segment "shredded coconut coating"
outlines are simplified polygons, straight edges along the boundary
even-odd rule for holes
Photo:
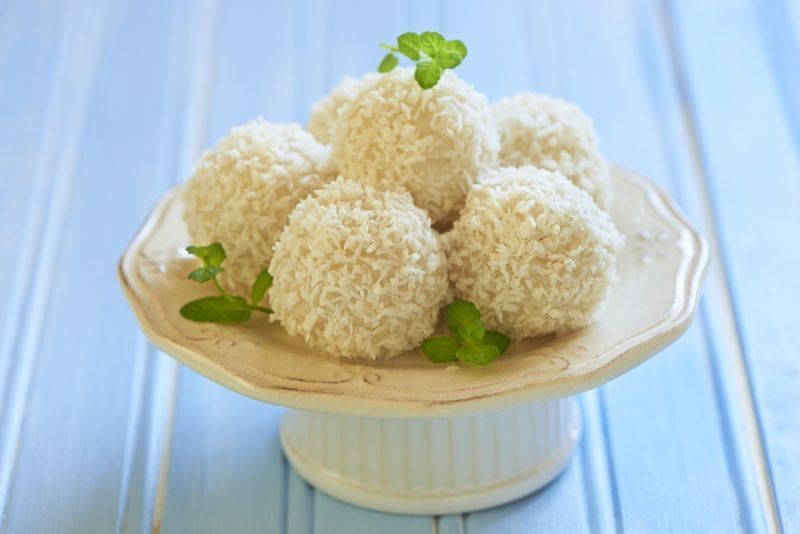
[[[529,166],[517,168],[500,168],[486,174],[470,193],[461,216],[443,239],[450,267],[450,277],[456,296],[474,302],[481,312],[488,327],[502,332],[515,340],[554,333],[561,334],[588,325],[608,299],[615,281],[616,256],[624,244],[624,237],[619,233],[608,214],[600,209],[585,192],[559,174]]]
[[[378,76],[362,86],[355,98],[341,109],[332,134],[332,154],[335,165],[343,176],[385,190],[408,190],[417,205],[427,211],[435,223],[446,223],[456,218],[471,185],[483,170],[496,166],[499,140],[486,97],[448,70],[433,88],[426,90],[419,88],[411,68],[398,68],[389,73]]]
[[[223,273],[218,280],[230,289],[249,287],[261,270],[269,264],[274,244],[295,205],[309,194],[332,180],[335,176],[330,165],[329,151],[297,124],[271,124],[260,118],[235,128],[211,150],[203,153],[183,191],[184,217],[192,243],[204,245],[217,241],[225,247],[227,254]]]
[[[375,73],[368,73],[361,79],[350,76],[345,76],[340,83],[326,96],[314,104],[306,128],[320,143],[327,144],[331,143],[331,135],[340,109],[356,97],[362,84],[368,84],[381,74]]]
[[[415,348],[434,331],[439,309],[448,287],[447,266],[439,235],[431,227],[431,221],[424,211],[414,206],[408,193],[378,191],[370,187],[340,177],[297,205],[275,246],[275,252],[269,270],[275,281],[269,293],[270,305],[274,311],[272,320],[278,320],[290,334],[303,336],[309,345],[335,356],[374,359],[391,357]]]
[[[515,166],[532,165],[552,171],[558,171],[579,187],[587,191],[601,208],[606,209],[610,203],[609,180],[609,165],[599,152],[597,137],[590,118],[576,106],[566,101],[539,94],[524,93],[500,100],[492,106],[492,112],[496,120],[501,142],[500,155],[500,164],[504,166]]]

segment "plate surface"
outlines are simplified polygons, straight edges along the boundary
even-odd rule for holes
[[[529,402],[572,395],[597,386],[633,368],[679,337],[688,328],[697,304],[708,253],[705,241],[695,232],[669,198],[645,178],[615,167],[611,176],[615,199],[610,213],[627,241],[618,261],[619,284],[595,325],[563,336],[532,339],[514,345],[489,367],[477,368],[463,364],[433,365],[418,349],[388,360],[373,362],[332,358],[309,348],[302,339],[291,337],[278,325],[261,316],[241,325],[198,324],[183,319],[178,312],[182,304],[205,294],[213,294],[213,288],[199,285],[185,278],[197,263],[182,250],[190,243],[181,216],[180,186],[168,192],[157,204],[119,262],[119,275],[123,289],[147,337],[161,350],[217,383],[260,401],[306,410],[362,416],[423,418],[465,415],[498,410]]]

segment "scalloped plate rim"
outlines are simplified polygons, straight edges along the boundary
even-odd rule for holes
[[[143,245],[159,221],[163,211],[182,186],[174,186],[158,200],[124,252],[117,266],[117,272],[124,293],[146,337],[159,349],[195,371],[225,387],[256,400],[302,410],[372,417],[421,418],[463,416],[500,410],[527,403],[573,395],[589,390],[623,374],[651,357],[680,337],[689,327],[698,304],[708,261],[708,246],[705,240],[692,226],[667,193],[659,186],[638,174],[614,165],[613,171],[635,181],[648,197],[655,196],[693,240],[695,254],[687,261],[688,266],[683,280],[686,284],[684,304],[676,313],[670,313],[667,320],[642,329],[619,344],[627,346],[602,364],[584,372],[563,373],[558,379],[543,383],[523,383],[499,389],[495,383],[469,387],[466,395],[440,399],[396,396],[387,398],[341,392],[312,391],[275,384],[260,386],[232,372],[200,352],[185,346],[152,326],[158,322],[147,315],[146,306],[133,291],[126,268],[133,260],[133,252]]]

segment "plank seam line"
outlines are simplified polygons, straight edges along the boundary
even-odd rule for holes
[[[770,531],[782,531],[781,521],[775,496],[773,479],[764,445],[764,434],[758,407],[755,403],[748,361],[744,347],[737,305],[731,289],[726,250],[719,237],[719,222],[716,215],[717,210],[710,190],[708,165],[703,154],[700,140],[697,113],[689,93],[688,81],[684,73],[685,65],[684,53],[679,44],[674,24],[675,10],[671,0],[660,0],[659,14],[666,38],[670,62],[682,112],[683,127],[689,140],[690,154],[705,216],[707,220],[708,241],[712,252],[710,256],[710,267],[718,272],[722,287],[720,297],[723,301],[726,319],[732,325],[734,354],[730,355],[736,375],[740,406],[745,414],[745,422],[753,431],[748,433],[751,459],[755,468],[761,502]],[[728,416],[722,412],[723,425],[729,425]],[[719,371],[715,364],[713,368],[715,373]]]
[[[614,515],[613,497],[611,485],[612,475],[608,462],[608,452],[606,448],[606,442],[602,433],[602,420],[605,416],[601,411],[599,398],[600,390],[597,388],[581,394],[580,403],[583,420],[583,433],[578,448],[580,455],[580,463],[589,531],[594,532],[607,532],[612,526],[616,530],[616,519]],[[604,514],[602,510],[610,510],[610,517]]]
[[[185,128],[183,132],[178,173],[187,172],[191,167],[191,162],[200,151],[205,139],[212,101],[211,95],[214,66],[216,62],[216,50],[214,46],[219,29],[218,5],[217,0],[205,0],[199,10],[200,21],[194,23],[195,38],[200,41],[199,50],[195,54],[191,69],[190,87],[187,102]],[[165,433],[151,521],[153,532],[160,532],[163,519],[175,422],[177,416],[176,409],[181,370],[185,369],[175,363],[170,369],[174,377],[165,427]],[[197,39],[197,34],[205,38]]]
[[[153,506],[151,524],[152,533],[156,534],[160,533],[163,517],[169,467],[169,463],[172,447],[174,428],[176,413],[177,395],[180,379],[179,367],[175,365],[169,369],[171,372],[170,383],[171,385],[168,406],[164,426],[164,434],[162,438],[161,450],[162,450],[158,471],[157,484]]]
[[[14,357],[14,348],[18,347],[13,383],[9,382],[9,392],[4,391],[4,397],[11,396],[3,405],[2,460],[0,467],[0,518],[5,518],[13,492],[9,491],[14,477],[25,417],[25,410],[34,374],[46,315],[49,308],[48,296],[55,272],[55,260],[62,247],[62,236],[66,229],[65,219],[75,177],[80,147],[83,140],[89,104],[106,29],[104,6],[89,6],[84,14],[82,9],[67,9],[69,13],[79,13],[67,19],[61,42],[63,53],[58,59],[57,72],[49,102],[44,136],[42,143],[47,158],[40,158],[37,162],[34,179],[38,184],[47,179],[39,174],[53,173],[53,184],[42,232],[38,253],[31,251],[31,258],[25,257],[19,267],[27,269],[28,261],[33,265],[32,276],[24,275],[21,292],[29,291],[29,306],[15,303],[15,311],[5,333],[8,340],[3,344],[0,360],[9,361]],[[62,122],[65,134],[53,139]],[[34,228],[26,239],[32,239],[38,232]],[[69,23],[76,20],[77,27]]]
[[[609,484],[611,492],[613,514],[616,525],[617,532],[624,532],[624,527],[619,490],[616,475],[616,468],[610,434],[610,427],[606,414],[608,410],[605,392],[606,387],[599,387],[597,391],[600,409],[599,417],[604,448],[606,452],[606,460],[608,465],[609,477]]]
[[[138,334],[136,338],[135,358],[136,362],[129,397],[129,408],[127,418],[125,445],[123,452],[123,462],[117,510],[117,518],[115,528],[116,533],[122,532],[127,514],[129,504],[133,467],[136,451],[137,438],[140,425],[143,425],[142,415],[148,375],[147,371],[149,355],[149,347],[143,335]]]

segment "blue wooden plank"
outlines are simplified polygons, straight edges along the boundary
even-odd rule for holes
[[[13,350],[20,319],[24,311],[41,234],[45,221],[46,208],[52,189],[53,166],[64,115],[62,101],[64,81],[56,76],[57,65],[68,63],[63,45],[65,5],[44,5],[24,3],[7,4],[0,12],[0,101],[5,102],[0,108],[0,227],[0,254],[15,261],[1,262],[0,277],[10,282],[0,286],[0,388],[0,398],[4,395],[14,365]]]
[[[289,534],[309,534],[314,531],[313,516],[315,493],[314,488],[304,481],[295,470],[290,467],[288,477],[286,523],[286,532]]]
[[[119,532],[146,532],[160,529],[163,514],[164,486],[161,482],[166,478],[172,434],[178,366],[175,361],[147,345],[141,333],[137,340],[136,367],[132,380],[117,527]],[[204,9],[190,10],[184,1],[176,1],[163,12],[170,14],[170,24],[165,29],[168,36],[166,53],[167,67],[158,137],[158,152],[153,156],[156,164],[152,189],[159,195],[174,181],[192,156],[185,153],[196,150],[199,127],[194,115],[204,115],[196,110],[207,100],[208,85],[204,80],[208,55],[203,44],[213,39],[213,32],[208,28],[214,5],[203,4]]]
[[[691,118],[699,134],[710,191],[731,286],[740,342],[746,356],[761,432],[773,485],[766,489],[776,498],[778,518],[787,532],[800,529],[800,493],[796,482],[800,476],[800,458],[796,452],[800,437],[800,399],[795,378],[800,375],[795,334],[800,323],[793,311],[800,284],[791,267],[800,259],[800,243],[795,236],[800,220],[795,200],[800,197],[800,169],[792,127],[769,68],[768,56],[751,2],[727,2],[724,7],[679,1],[671,11],[680,40],[681,63],[687,80]]]
[[[670,531],[736,529],[739,521],[736,482],[730,471],[724,441],[724,425],[720,418],[714,389],[715,381],[701,329],[693,327],[682,340],[646,364],[603,388],[601,397],[604,408],[617,497],[617,523],[623,529]],[[603,10],[586,10],[574,3],[559,4],[562,14],[566,96],[579,104],[594,118],[605,152],[612,160],[641,171],[674,192],[678,185],[671,176],[674,139],[665,144],[662,122],[652,101],[649,75],[652,70],[669,71],[668,64],[651,63],[657,57],[642,55],[641,35],[657,33],[656,28],[636,25],[654,21],[643,18],[635,21],[630,3],[609,1]],[[665,83],[674,83],[669,76],[661,76]]]
[[[800,8],[795,1],[788,5],[782,0],[774,0],[753,3],[760,25],[761,38],[764,43],[770,64],[774,82],[781,97],[796,146],[796,150],[800,153],[800,33],[794,33],[799,28],[793,28],[792,16],[800,16]]]
[[[314,534],[348,534],[385,532],[430,534],[433,530],[435,519],[431,517],[419,516],[407,516],[384,513],[353,506],[338,500],[322,492],[317,491],[314,498]]]
[[[182,372],[179,380],[178,395],[162,525],[162,532],[285,532],[286,484],[287,468],[281,452],[277,431],[282,409],[255,401],[223,388],[192,372]]]
[[[692,124],[687,104],[686,81],[680,65],[672,21],[667,10],[651,4],[636,4],[637,29],[651,97],[661,125],[663,142],[668,147],[670,172],[683,207],[692,215],[709,240],[712,251],[704,298],[700,306],[699,320],[703,323],[704,337],[710,356],[727,460],[735,485],[742,527],[749,531],[758,532],[775,530],[768,520],[770,516],[769,477],[766,471],[745,361],[736,332],[737,327],[719,246],[719,242],[703,171],[702,157],[696,129]]]
[[[67,6],[66,26],[70,32],[62,45],[65,62],[53,104],[55,113],[63,115],[52,166],[54,189],[34,271],[29,304],[23,316],[14,358],[19,361],[3,421],[4,469],[8,469],[3,488],[6,504],[4,529],[11,531],[108,531],[115,528],[122,467],[128,396],[136,342],[136,328],[118,289],[113,267],[121,246],[140,223],[141,212],[152,200],[152,187],[142,187],[153,172],[149,155],[155,148],[164,65],[161,54],[166,31],[159,33],[159,9],[155,2],[124,6],[86,2]],[[148,20],[152,28],[150,39],[142,43],[138,29]],[[110,132],[124,132],[124,143]]]
[[[533,533],[580,532],[587,531],[588,517],[583,496],[575,490],[583,485],[580,461],[582,456],[576,455],[564,473],[549,485],[532,495],[505,505],[481,512],[467,514],[464,520],[466,533],[487,534],[498,532],[514,532]]]
[[[171,442],[175,399],[175,391],[178,369],[174,361],[147,345],[144,336],[137,338],[137,364],[132,380],[122,477],[118,502],[117,532],[151,532],[157,530],[161,523],[163,498],[159,493],[160,481],[165,475],[166,460]]]

